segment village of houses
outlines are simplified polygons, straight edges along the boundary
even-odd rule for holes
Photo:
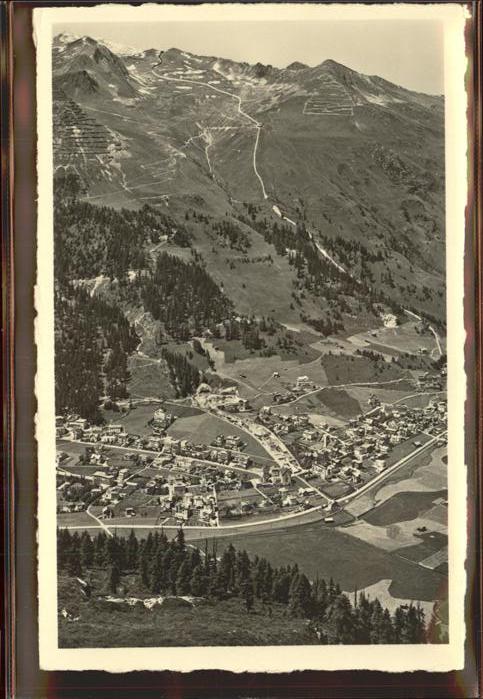
[[[198,410],[215,417],[225,426],[233,425],[233,435],[226,428],[208,444],[199,444],[189,439],[175,439],[166,431],[177,419],[176,410],[161,403],[153,404],[148,423],[151,434],[131,435],[120,421],[96,426],[77,416],[56,416],[57,452],[57,510],[60,523],[67,526],[85,525],[89,519],[116,525],[215,527],[254,523],[320,510],[327,525],[338,523],[347,502],[389,472],[421,452],[446,443],[447,402],[434,397],[424,408],[384,404],[372,395],[366,412],[339,428],[307,414],[281,414],[278,409],[279,394],[273,395],[273,403],[254,410],[233,386],[216,390],[202,383],[190,401]],[[315,388],[306,377],[299,377],[283,403]],[[265,457],[249,454],[243,434],[261,446]],[[432,379],[423,377],[417,386],[420,391],[430,388]]]

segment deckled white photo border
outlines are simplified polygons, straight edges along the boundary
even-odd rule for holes
[[[38,362],[36,385],[38,408],[36,419],[39,476],[38,523],[39,639],[40,665],[43,670],[105,670],[113,672],[140,670],[160,670],[189,671],[201,669],[219,669],[237,672],[283,672],[309,670],[450,671],[464,666],[465,623],[464,618],[466,535],[466,482],[464,424],[464,405],[466,394],[466,378],[464,370],[463,268],[467,193],[467,129],[466,114],[464,25],[468,15],[464,5],[321,5],[313,4],[201,5],[197,6],[147,5],[136,7],[115,4],[90,7],[34,8],[34,34],[37,51],[38,177],[37,283],[35,292],[36,318],[35,328]],[[443,23],[445,43],[446,203],[448,335],[447,342],[448,363],[449,429],[448,457],[449,537],[449,643],[442,645],[364,646],[299,646],[67,649],[58,649],[58,630],[56,556],[55,417],[54,396],[53,216],[52,87],[51,47],[53,25],[57,23],[108,22],[214,21],[317,21],[374,20],[435,20]]]

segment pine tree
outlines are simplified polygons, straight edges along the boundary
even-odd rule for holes
[[[289,608],[291,615],[299,617],[308,617],[311,615],[313,607],[312,602],[311,587],[307,577],[303,574],[299,574],[294,577],[291,585],[289,595]]]
[[[176,578],[176,594],[181,595],[188,595],[190,592],[190,583],[192,575],[192,570],[189,559],[185,559],[180,566]]]
[[[192,575],[190,581],[190,589],[193,596],[199,597],[204,596],[207,592],[207,580],[205,571],[204,567],[199,563],[193,570]]]
[[[393,617],[393,621],[394,643],[400,643],[404,642],[403,637],[405,625],[405,617],[404,612],[401,607],[397,607],[394,613]]]
[[[160,593],[164,586],[163,576],[164,566],[164,562],[162,553],[158,552],[155,557],[151,570],[149,577],[149,588],[152,594],[156,594]]]
[[[244,581],[241,591],[244,600],[247,613],[250,613],[253,608],[254,602],[254,596],[253,585],[251,581]]]
[[[145,588],[149,588],[150,586],[149,564],[146,556],[142,555],[140,559],[139,566],[139,572],[141,581]]]
[[[390,613],[388,609],[386,608],[383,613],[383,618],[380,630],[379,638],[380,638],[379,642],[382,644],[391,644],[395,642],[395,635]]]
[[[244,550],[237,553],[236,560],[236,566],[235,581],[236,589],[241,590],[246,582],[250,579],[250,568],[251,570],[250,560],[246,551]]]
[[[402,640],[403,643],[414,644],[418,644],[424,642],[424,612],[421,607],[410,604],[405,616],[405,623],[403,627]]]
[[[120,582],[121,578],[120,570],[117,564],[115,562],[111,567],[109,578],[109,588],[112,594],[114,594],[117,592],[117,588]]]
[[[185,537],[184,532],[182,528],[179,528],[177,532],[176,539],[176,543],[178,548],[180,549],[184,549],[185,547]]]
[[[289,596],[290,584],[291,580],[290,576],[287,572],[283,571],[278,571],[275,576],[273,581],[272,588],[272,597],[274,601],[282,603],[287,604],[289,600]]]
[[[372,606],[371,604],[363,592],[361,592],[359,596],[357,607],[353,614],[355,622],[356,642],[362,644],[370,644],[372,616]]]
[[[67,570],[69,575],[79,577],[83,574],[82,570],[81,559],[80,538],[77,532],[75,532],[71,539],[67,561]]]
[[[129,569],[133,569],[137,568],[138,564],[138,553],[139,547],[138,540],[133,530],[131,530],[130,535],[127,542],[126,553],[126,564]]]
[[[369,642],[375,644],[380,644],[386,642],[383,639],[385,635],[385,628],[384,611],[378,599],[375,599],[371,605],[371,614],[369,622]]]
[[[81,566],[84,568],[88,568],[92,567],[94,561],[94,557],[95,551],[94,544],[90,536],[87,532],[83,532],[81,539],[81,553],[80,551]]]
[[[347,596],[341,593],[332,601],[327,609],[326,615],[323,624],[324,631],[329,644],[343,644],[354,643],[356,635],[355,621],[352,612],[352,606]]]

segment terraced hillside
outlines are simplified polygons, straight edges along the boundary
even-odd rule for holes
[[[121,141],[112,135],[108,128],[86,113],[77,102],[67,97],[61,90],[56,90],[54,97],[53,131],[54,137],[54,157],[58,165],[75,165],[95,160],[100,161],[104,160],[107,165],[115,160],[115,153],[123,148]]]
[[[338,82],[329,74],[322,74],[320,77],[319,89],[309,96],[304,106],[303,113],[310,115],[322,115],[353,116],[353,101],[349,93],[345,87]]]

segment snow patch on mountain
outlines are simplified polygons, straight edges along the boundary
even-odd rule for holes
[[[102,39],[98,39],[99,43],[103,45],[111,51],[116,54],[123,57],[141,57],[143,52],[143,51],[137,48],[127,46],[114,42],[106,41]]]

